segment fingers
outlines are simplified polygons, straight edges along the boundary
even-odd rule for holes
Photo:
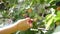
[[[33,25],[32,26],[33,19],[32,19],[28,17],[28,18],[25,19],[25,23],[27,24],[30,29]]]
[[[34,26],[32,25],[33,19],[27,18],[26,17],[27,22],[26,22],[29,26],[30,27]]]
[[[33,28],[33,25],[31,24],[29,24],[31,29],[32,26]]]
[[[26,30],[32,27],[33,26],[31,21],[33,21],[33,19],[27,18],[26,19],[22,19],[19,24],[18,26],[20,30]]]

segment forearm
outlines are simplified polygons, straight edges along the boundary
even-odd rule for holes
[[[23,31],[24,31],[30,28],[31,27],[30,23],[27,22],[31,19],[26,18],[28,19],[26,19],[18,20],[16,23],[12,24],[9,26],[3,27],[5,28],[0,28],[0,34],[9,34],[14,32],[18,30]]]
[[[0,28],[0,34],[9,34],[14,32],[17,31],[17,23],[13,24],[9,26],[2,28]]]
[[[0,34],[9,34],[14,32],[18,30],[18,28],[21,28],[18,26],[20,22],[21,23],[24,19],[25,20],[24,18],[23,20],[19,20],[15,23],[5,27],[1,28],[0,29]]]

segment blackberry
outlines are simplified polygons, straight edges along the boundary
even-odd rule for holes
[[[46,9],[50,8],[46,6],[45,9]]]
[[[40,13],[39,16],[42,16],[42,13]]]
[[[4,10],[5,8],[5,7],[4,3],[1,3],[0,5],[0,9]]]
[[[45,17],[47,14],[42,15]]]
[[[58,2],[56,2],[56,6],[60,6],[60,1]]]

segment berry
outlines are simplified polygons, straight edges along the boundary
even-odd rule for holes
[[[60,10],[60,7],[57,7],[57,10]]]
[[[56,2],[56,6],[60,6],[60,1],[58,2]]]
[[[23,14],[23,17],[28,18],[29,16],[27,14]]]
[[[28,22],[31,23],[34,21],[30,19]]]
[[[5,7],[4,3],[1,3],[0,5],[0,9],[3,9],[4,11]]]
[[[42,16],[42,13],[38,14],[41,16]]]
[[[32,8],[30,8],[26,10],[28,11],[26,12],[31,13],[32,12]]]
[[[42,15],[45,17],[47,14]]]
[[[46,6],[45,9],[46,9],[50,8]]]

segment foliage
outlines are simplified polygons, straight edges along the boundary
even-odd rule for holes
[[[18,19],[23,19],[23,18],[26,18],[29,17],[35,20],[33,21],[33,27],[29,29],[27,31],[19,32],[18,31],[16,32],[17,34],[36,34],[39,33],[39,34],[51,34],[52,32],[51,31],[54,30],[55,27],[55,22],[59,21],[60,20],[59,16],[60,17],[60,12],[59,11],[56,11],[56,6],[55,3],[60,0],[21,0],[19,1],[19,0],[0,0],[1,1],[0,3],[1,3],[0,5],[0,7],[2,7],[2,8],[0,8],[1,10],[0,11],[2,14],[3,17],[0,18],[5,18],[5,19],[8,18],[8,19],[12,19],[14,22],[17,21]],[[54,11],[49,10],[52,8],[55,9]],[[31,29],[34,29],[34,30],[31,30]],[[44,31],[47,31],[47,32],[44,32]],[[35,29],[37,29],[35,30]],[[3,2],[3,3],[2,2]],[[3,4],[3,5],[2,4]],[[2,6],[1,5],[2,5]],[[2,7],[3,6],[3,7]],[[38,31],[37,31],[38,30]],[[17,32],[18,32],[18,33]],[[14,34],[15,34],[15,33]]]

